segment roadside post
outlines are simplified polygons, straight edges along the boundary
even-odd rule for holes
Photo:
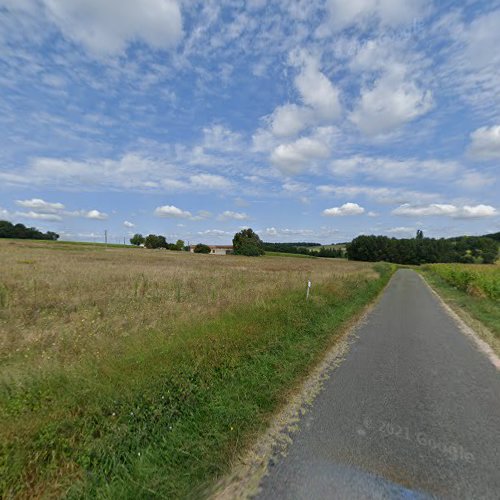
[[[307,283],[306,300],[309,300],[309,297],[311,285],[311,281],[309,279]]]

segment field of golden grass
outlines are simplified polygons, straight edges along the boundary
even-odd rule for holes
[[[24,357],[37,364],[57,360],[68,362],[87,352],[100,357],[103,345],[133,335],[144,335],[153,330],[169,335],[179,334],[179,325],[214,317],[231,307],[264,301],[272,297],[304,286],[309,278],[316,286],[338,274],[339,281],[347,275],[373,272],[368,264],[324,259],[296,259],[284,257],[266,257],[254,259],[234,256],[216,256],[134,248],[109,248],[46,242],[0,240],[0,260],[3,270],[0,280],[0,363],[4,364]]]
[[[344,325],[377,296],[392,274],[391,266],[315,258],[214,256],[165,251],[45,242],[0,240],[0,440],[0,498],[47,498],[60,497],[97,498],[180,498],[205,496],[201,493],[229,469],[236,457],[258,435],[289,394],[338,336]],[[306,282],[312,280],[311,299],[305,300]]]

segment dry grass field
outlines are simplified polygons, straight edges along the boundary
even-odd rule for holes
[[[309,278],[316,286],[337,275],[339,281],[352,274],[374,275],[370,265],[363,263],[321,259],[298,259],[279,257],[255,259],[232,256],[216,256],[134,248],[110,248],[29,241],[0,240],[0,261],[2,265],[0,288],[1,364],[27,357],[35,363],[51,360],[71,361],[86,352],[99,357],[103,344],[115,343],[132,335],[146,335],[151,331],[160,331],[165,335],[181,334],[181,325],[212,318],[231,307],[263,302],[274,296],[304,287]]]
[[[349,320],[377,295],[391,275],[390,266],[314,258],[210,256],[176,252],[45,242],[0,240],[0,498],[51,498],[65,496],[83,498],[177,498],[200,495],[203,490],[228,470],[235,458],[256,437],[290,393]],[[305,301],[305,286],[309,278],[313,284],[310,300]]]

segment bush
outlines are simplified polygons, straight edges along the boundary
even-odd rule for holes
[[[205,244],[200,243],[195,246],[194,253],[208,254],[212,251],[211,250],[209,246]]]

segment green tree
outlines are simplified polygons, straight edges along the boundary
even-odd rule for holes
[[[164,236],[151,234],[145,238],[144,244],[146,248],[152,249],[163,248],[167,248],[168,245],[166,240]]]
[[[175,245],[177,250],[182,251],[184,249],[185,243],[183,240],[179,239],[178,239]]]
[[[244,229],[234,235],[233,242],[234,254],[238,255],[253,256],[259,256],[264,254],[263,243],[258,235],[250,228]]]
[[[205,244],[200,243],[196,245],[194,249],[194,253],[210,254],[211,250],[209,246]]]
[[[138,245],[144,244],[145,240],[145,238],[140,234],[136,233],[131,239],[130,237],[130,243],[133,245],[140,246]]]

